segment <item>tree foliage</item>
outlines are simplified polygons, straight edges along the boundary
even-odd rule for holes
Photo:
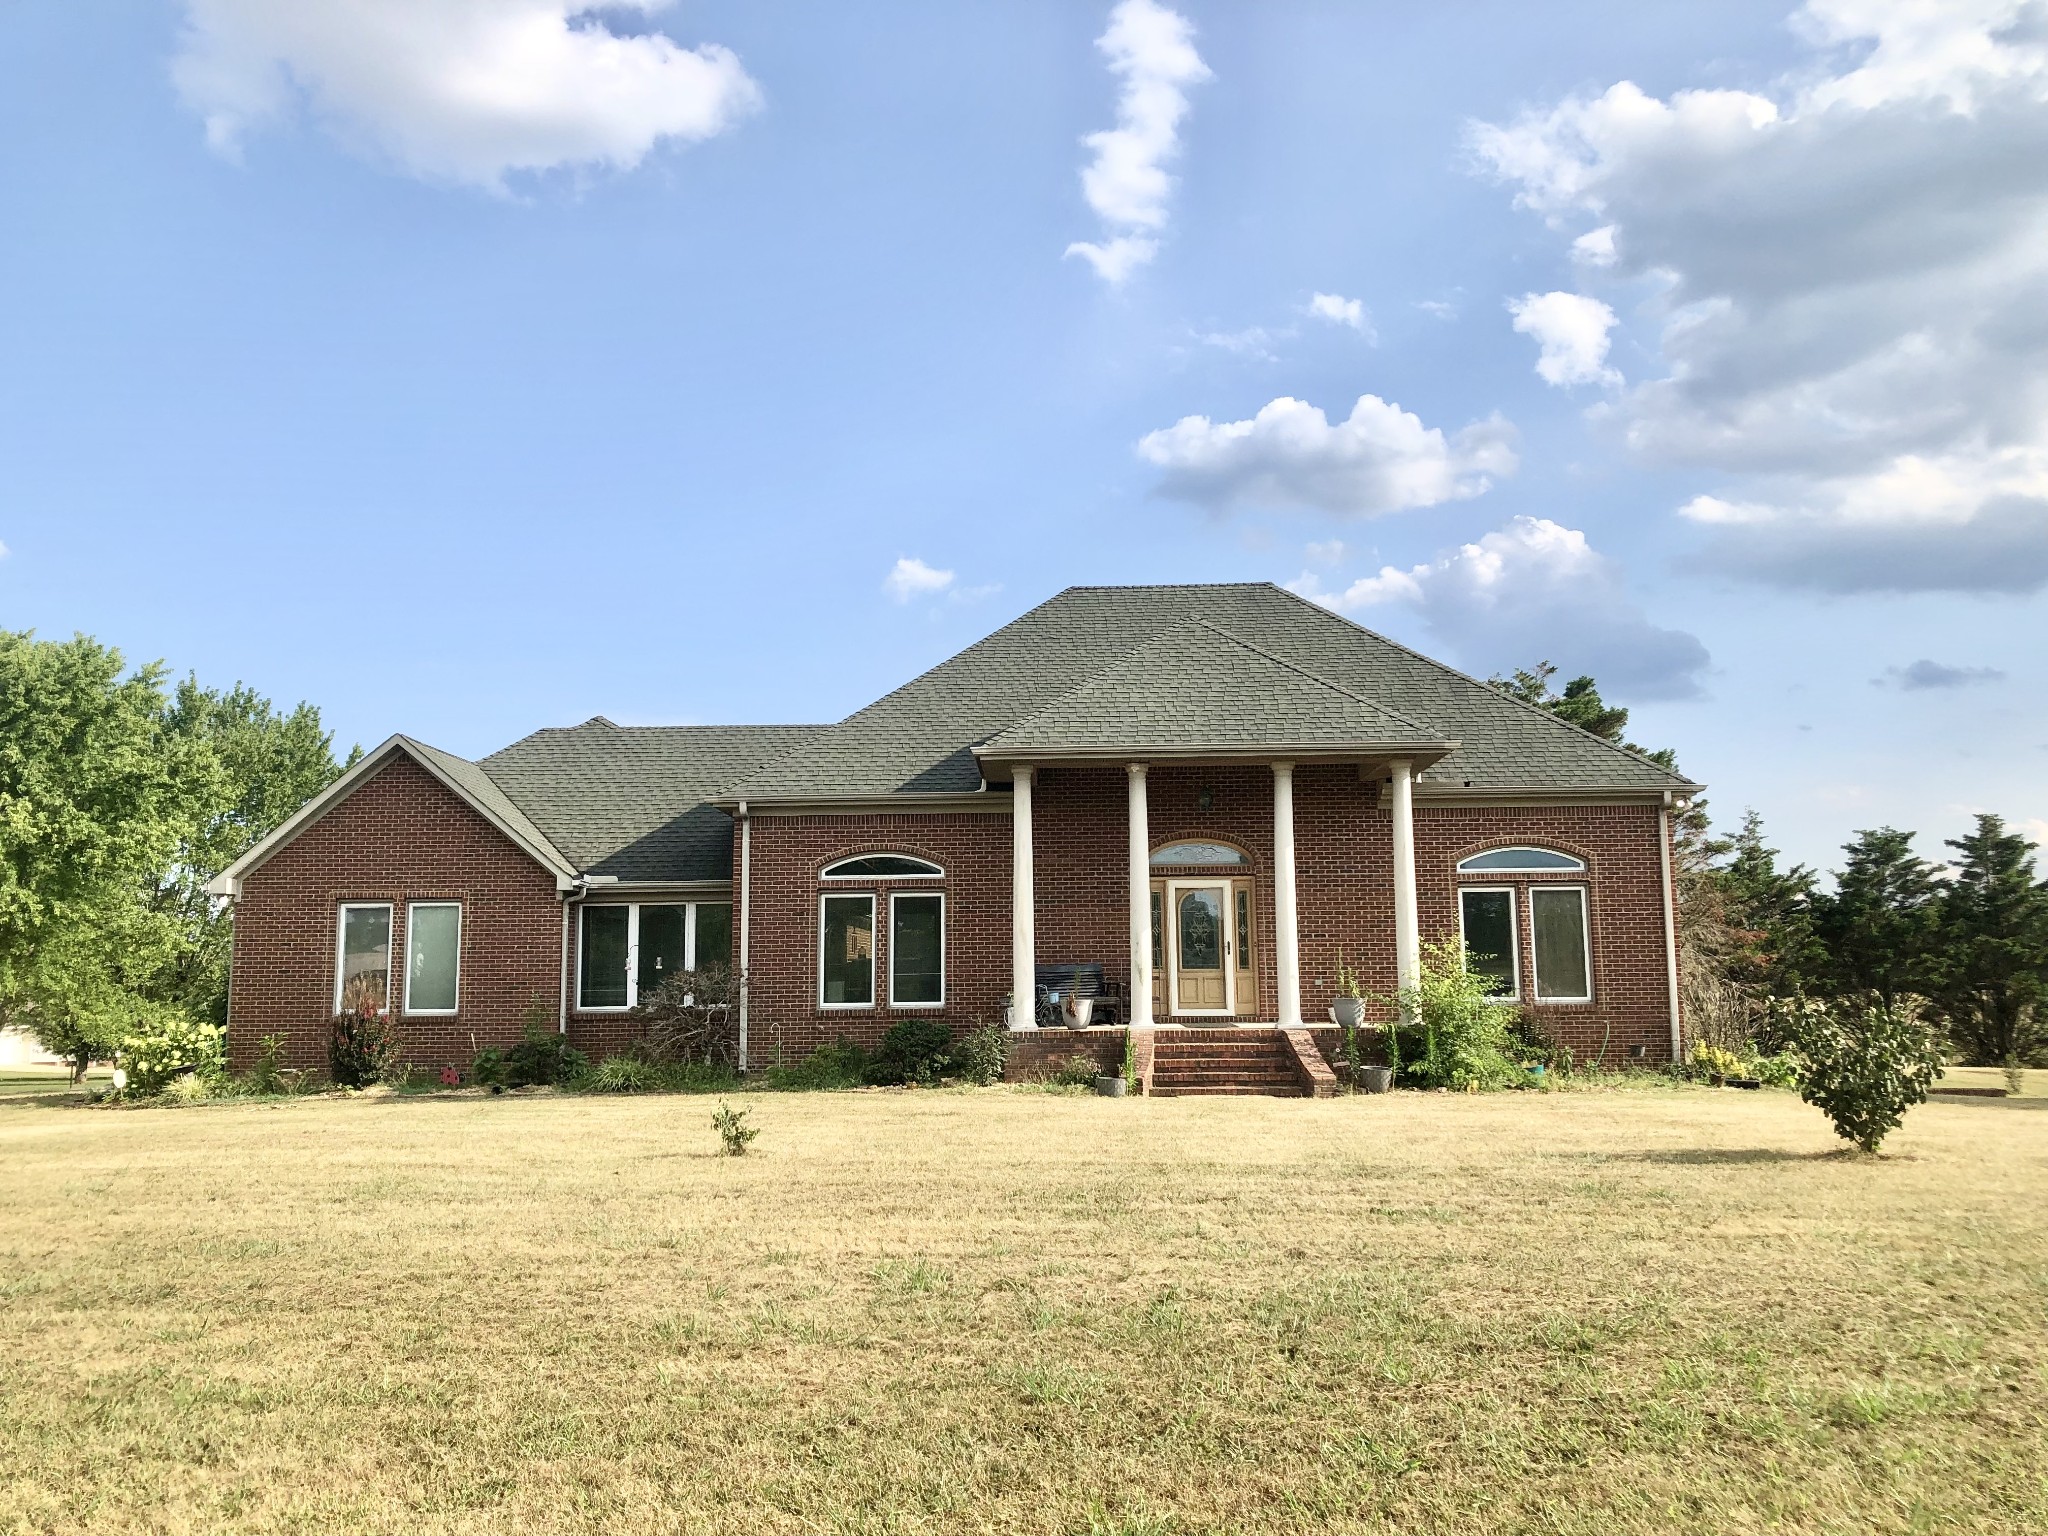
[[[1886,1136],[1900,1124],[1908,1108],[1925,1100],[1930,1086],[1941,1070],[1941,1054],[1928,1023],[1911,1011],[1867,1003],[1834,1005],[1805,999],[1781,1013],[1782,1026],[1800,1060],[1800,1096],[1829,1115],[1839,1135],[1866,1152],[1875,1153]]]
[[[1924,974],[1929,999],[1959,1050],[1974,1062],[1987,1065],[2035,1063],[2048,1045],[2048,891],[2048,885],[2034,879],[2034,844],[2008,829],[1997,815],[1981,814],[1973,831],[1946,844],[1957,852],[1954,877],[1939,903]]]

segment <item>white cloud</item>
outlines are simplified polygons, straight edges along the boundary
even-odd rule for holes
[[[1189,107],[1184,87],[1209,79],[1211,74],[1192,44],[1193,29],[1184,17],[1152,0],[1120,0],[1096,44],[1122,82],[1115,128],[1088,135],[1084,141],[1095,157],[1081,172],[1084,196],[1111,233],[1103,243],[1073,242],[1064,254],[1083,256],[1104,280],[1117,285],[1157,253],[1157,234],[1165,227],[1173,180],[1164,167],[1179,153],[1179,126]]]
[[[663,139],[696,140],[716,135],[758,104],[758,90],[731,51],[711,43],[688,49],[653,30],[620,33],[607,25],[607,15],[659,13],[670,0],[186,0],[186,18],[172,72],[181,97],[205,121],[209,142],[233,156],[250,131],[289,114],[302,100],[343,140],[423,178],[500,188],[509,174],[566,167],[632,168]]]
[[[1312,563],[1327,566],[1333,566],[1341,564],[1347,552],[1347,545],[1340,539],[1332,539],[1327,541],[1311,542],[1305,546],[1305,552]]]
[[[1622,376],[1605,364],[1610,344],[1608,334],[1617,321],[1614,311],[1603,302],[1582,295],[1559,291],[1539,295],[1532,293],[1508,302],[1514,331],[1531,336],[1541,347],[1535,371],[1550,385],[1562,387],[1588,383],[1619,384]]]
[[[1321,409],[1290,397],[1275,398],[1249,420],[1219,423],[1202,416],[1187,416],[1172,426],[1149,433],[1136,444],[1139,455],[1162,470],[1160,493],[1221,512],[1252,507],[1300,507],[1360,518],[1477,496],[1489,488],[1493,477],[1514,472],[1513,427],[1497,416],[1468,426],[1450,438],[1392,402],[1364,394],[1347,420],[1332,425]]]
[[[1454,302],[1439,300],[1421,300],[1415,302],[1415,307],[1436,319],[1448,321],[1457,318],[1459,311],[1458,307]]]
[[[1710,655],[1694,635],[1654,625],[1628,595],[1616,565],[1591,547],[1583,533],[1547,519],[1518,516],[1506,526],[1435,560],[1404,570],[1389,565],[1332,593],[1310,572],[1289,584],[1292,589],[1339,612],[1358,615],[1391,607],[1410,609],[1432,636],[1476,672],[1491,672],[1551,659],[1566,676],[1589,672],[1614,697],[1696,697]]]
[[[1197,338],[1202,344],[1241,355],[1258,357],[1267,361],[1276,361],[1277,357],[1271,350],[1271,342],[1275,339],[1273,334],[1263,327],[1251,326],[1239,331],[1224,333],[1217,332],[1199,333]]]
[[[943,593],[954,585],[956,577],[955,571],[935,569],[916,557],[900,557],[882,582],[885,592],[898,604],[906,604],[915,598]]]
[[[1370,340],[1376,338],[1370,315],[1361,300],[1317,292],[1312,296],[1307,313],[1317,318],[1353,329]]]
[[[1709,517],[1708,562],[1762,582],[1832,590],[2035,590],[2048,584],[2048,70],[2048,4],[2041,0],[1812,0],[1795,19],[1818,51],[1806,69],[1766,92],[1690,89],[1660,100],[1628,82],[1472,133],[1478,158],[1609,280],[1658,293],[1664,371],[1624,394],[1616,414],[1630,448],[1647,463],[1703,468],[1720,478],[1712,503],[1748,509],[1740,519]]]

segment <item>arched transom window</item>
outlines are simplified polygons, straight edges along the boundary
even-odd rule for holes
[[[825,867],[820,877],[826,879],[939,878],[945,874],[940,866],[927,860],[900,854],[872,854],[844,859]]]
[[[1149,859],[1153,868],[1247,866],[1251,862],[1242,850],[1224,843],[1203,841],[1183,841],[1166,845],[1154,851]]]
[[[1582,860],[1559,852],[1532,846],[1519,846],[1489,850],[1461,860],[1457,867],[1461,874],[1558,873],[1567,872],[1583,872],[1586,867]]]

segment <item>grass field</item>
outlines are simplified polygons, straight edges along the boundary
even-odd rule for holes
[[[9,1327],[0,1365],[0,1531],[627,1532],[2042,1531],[2048,1520],[2048,1100],[1934,1102],[1915,1111],[1880,1161],[1844,1155],[1822,1118],[1788,1094],[1666,1088],[1604,1093],[1124,1102],[1011,1090],[748,1096],[763,1135],[745,1160],[718,1159],[702,1098],[320,1099],[122,1112],[23,1096],[0,1108],[0,1276]]]

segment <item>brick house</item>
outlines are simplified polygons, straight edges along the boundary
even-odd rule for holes
[[[326,1020],[343,1005],[389,1006],[416,1065],[456,1064],[542,1020],[595,1056],[631,1042],[636,1001],[669,971],[731,964],[739,980],[734,1056],[754,1067],[845,1037],[871,1045],[899,1018],[1009,1024],[1019,1069],[1080,1048],[1114,1061],[1130,1028],[1150,1056],[1238,1050],[1245,1080],[1321,1083],[1339,962],[1372,993],[1389,994],[1414,971],[1423,940],[1462,933],[1475,966],[1581,1056],[1664,1061],[1681,1052],[1670,841],[1673,807],[1701,787],[1273,586],[1072,588],[846,720],[830,726],[623,728],[602,719],[537,733],[473,763],[402,736],[385,742],[224,873],[213,888],[237,908],[229,1032],[236,1061],[280,1033],[294,1065],[324,1066]],[[1047,994],[1097,993],[1103,1027],[1038,1030]]]

